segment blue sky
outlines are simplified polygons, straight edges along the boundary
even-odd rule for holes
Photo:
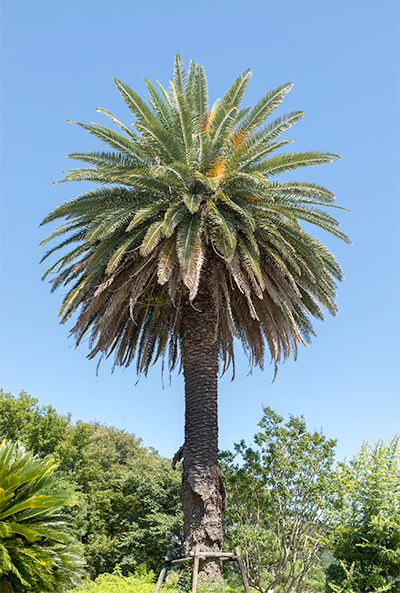
[[[265,404],[284,414],[304,415],[309,429],[322,429],[327,436],[338,439],[337,458],[351,457],[363,442],[391,438],[400,428],[399,365],[399,119],[398,0],[337,2],[258,0],[252,2],[207,0],[197,4],[179,1],[151,2],[72,0],[65,2],[2,1],[2,150],[1,387],[17,395],[23,388],[45,405],[50,404],[61,413],[72,412],[73,419],[96,420],[134,433],[170,458],[183,442],[183,379],[174,375],[170,387],[167,375],[162,389],[160,365],[138,381],[133,368],[112,370],[106,361],[95,376],[96,363],[87,360],[85,344],[76,350],[65,326],[59,326],[57,316],[63,290],[51,296],[48,284],[40,280],[45,267],[38,265],[44,250],[38,244],[51,230],[37,227],[45,215],[61,202],[78,194],[86,186],[74,184],[51,185],[71,163],[63,157],[72,152],[100,149],[96,141],[66,119],[107,124],[94,107],[106,108],[130,125],[130,116],[111,80],[118,77],[142,95],[145,91],[143,76],[167,85],[172,72],[175,51],[206,66],[211,100],[220,97],[238,74],[250,66],[254,77],[245,95],[244,106],[253,104],[270,89],[290,81],[295,85],[278,114],[302,109],[306,116],[284,136],[294,139],[293,150],[328,150],[342,155],[342,160],[300,173],[294,177],[323,184],[334,192],[340,205],[352,211],[336,211],[344,230],[354,242],[351,246],[317,232],[341,262],[346,280],[338,287],[339,316],[314,325],[317,335],[309,349],[301,348],[298,359],[281,365],[274,384],[272,366],[249,374],[247,363],[238,344],[236,380],[226,376],[220,380],[220,447],[226,450],[241,439],[251,440]]]

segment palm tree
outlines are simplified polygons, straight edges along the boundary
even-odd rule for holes
[[[41,460],[25,450],[22,445],[4,440],[0,445],[0,593],[31,591],[35,593],[62,591],[77,584],[82,574],[83,563],[76,540],[71,532],[70,520],[62,514],[61,507],[74,503],[69,492],[60,492],[57,475],[53,472],[57,466],[52,459]]]
[[[99,354],[114,357],[115,365],[128,366],[136,359],[137,371],[146,373],[153,362],[167,359],[170,371],[178,365],[184,372],[186,411],[182,493],[186,553],[199,543],[203,551],[220,551],[222,542],[221,512],[225,494],[218,466],[217,375],[234,363],[234,340],[239,338],[248,354],[251,365],[263,366],[266,345],[275,364],[298,351],[298,343],[305,344],[313,333],[310,317],[322,319],[321,305],[335,315],[335,281],[343,279],[340,266],[326,247],[303,230],[299,221],[310,222],[347,241],[336,220],[321,208],[333,205],[334,195],[317,184],[275,180],[281,173],[336,160],[338,156],[324,151],[273,154],[291,141],[277,138],[304,115],[299,110],[264,123],[293,86],[287,83],[264,95],[253,108],[238,109],[252,74],[249,70],[238,76],[221,101],[217,100],[210,109],[204,67],[191,61],[187,73],[179,55],[175,56],[174,75],[168,91],[147,81],[147,104],[121,80],[114,82],[136,121],[128,128],[109,112],[99,108],[121,131],[115,131],[101,125],[74,122],[113,148],[111,152],[74,153],[68,156],[91,166],[69,170],[61,181],[86,180],[100,185],[56,207],[41,224],[66,219],[48,238],[61,240],[42,259],[61,248],[62,254],[44,275],[54,272],[53,289],[70,284],[60,312],[62,323],[79,311],[71,332],[78,345],[84,336],[90,336],[90,359]],[[217,563],[211,561],[203,566],[205,574],[218,574]]]

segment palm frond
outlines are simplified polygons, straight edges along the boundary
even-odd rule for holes
[[[109,111],[102,108],[96,108],[96,111],[105,115],[111,119],[115,125],[116,125],[126,133],[128,137],[129,137],[133,138],[136,143],[139,143],[139,139],[135,134],[133,129],[126,126],[115,116]]]
[[[180,55],[176,52],[174,60],[174,77],[172,81],[176,90],[180,95],[185,96],[186,92],[187,75],[184,63]]]
[[[172,235],[175,230],[176,226],[182,221],[184,217],[187,212],[187,206],[180,203],[176,203],[171,205],[165,213],[163,231],[165,236],[168,238]]]
[[[246,117],[241,121],[241,128],[253,131],[257,129],[276,108],[280,105],[284,98],[293,87],[292,83],[287,83],[274,89],[262,97],[254,107],[250,111]]]
[[[21,445],[4,440],[0,445],[0,579],[4,590],[25,589],[40,591],[58,591],[77,585],[83,574],[83,562],[80,549],[71,533],[71,521],[60,513],[63,506],[76,503],[69,494],[51,494],[57,482],[56,465],[53,459],[42,460],[25,451]]]
[[[163,242],[163,245],[160,251],[160,256],[158,261],[157,274],[159,284],[163,285],[168,282],[171,277],[173,270],[177,263],[176,245],[176,241],[175,237],[170,237],[169,239]]]
[[[192,136],[193,132],[192,121],[192,116],[189,103],[179,86],[173,81],[171,81],[170,88],[170,92],[171,102],[174,108],[173,112],[177,121],[176,130],[179,130],[181,139],[184,146],[184,154],[188,155],[192,144]]]
[[[163,226],[164,222],[162,218],[161,220],[156,221],[149,227],[143,240],[140,248],[142,256],[150,254],[160,241],[163,235]]]
[[[186,206],[190,213],[193,214],[197,212],[204,197],[202,194],[193,194],[189,192],[187,192],[183,194],[183,199]]]
[[[245,171],[250,173],[255,171],[260,172],[268,178],[276,176],[288,171],[291,171],[306,167],[314,166],[325,163],[334,161],[340,158],[338,155],[323,151],[313,151],[315,152],[299,153],[287,153],[273,157],[253,166],[246,166]]]
[[[315,203],[331,203],[335,201],[335,197],[333,193],[325,188],[314,183],[308,183],[292,181],[286,182],[279,182],[273,181],[269,187],[268,192],[271,196],[280,198],[282,195],[284,198],[294,196],[301,198],[310,198]]]
[[[304,116],[304,112],[300,111],[295,111],[284,115],[277,118],[260,131],[256,136],[259,134],[263,137],[268,141],[272,141],[279,137],[282,133],[291,127],[296,123]]]
[[[145,78],[146,85],[149,95],[149,100],[158,119],[165,129],[172,129],[171,113],[170,108],[164,97],[158,92],[152,83]]]
[[[237,238],[234,216],[230,213],[217,206],[211,199],[208,203],[208,218],[210,222],[209,228],[212,244],[219,254],[227,261],[231,260],[236,246]]]
[[[91,152],[89,153],[74,153],[67,155],[67,158],[84,161],[94,165],[113,167],[122,167],[128,170],[132,169],[141,169],[144,161],[127,156],[125,154],[112,152]]]
[[[116,150],[133,158],[140,160],[144,165],[148,162],[139,143],[131,136],[128,138],[109,129],[99,124],[89,124],[67,120],[81,127],[86,130],[92,135],[104,142]]]
[[[258,246],[255,240],[250,241],[248,237],[244,237],[238,236],[238,247],[241,257],[244,262],[244,266],[249,276],[258,298],[262,299],[263,297],[262,292],[264,288],[264,280],[261,272],[260,263],[260,255]]]
[[[191,102],[191,109],[193,120],[194,133],[199,134],[204,130],[204,119],[205,115],[208,111],[209,107],[208,90],[207,81],[204,69],[202,65],[196,65],[191,86],[189,92],[189,99]]]
[[[158,202],[153,202],[137,210],[134,216],[126,228],[126,232],[130,232],[135,228],[145,223],[147,220],[152,219],[164,209],[165,205]]]
[[[154,115],[141,98],[128,85],[117,79],[113,79],[121,96],[131,112],[136,118],[138,122],[144,125],[149,125],[151,126],[157,123],[157,121]]]
[[[189,268],[190,263],[196,251],[200,237],[202,223],[202,219],[198,212],[193,215],[186,215],[182,222],[179,226],[177,232],[177,238],[176,245],[178,258],[183,271],[186,274]]]

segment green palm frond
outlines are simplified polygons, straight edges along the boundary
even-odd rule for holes
[[[321,186],[313,183],[291,182],[277,182],[273,181],[268,188],[268,194],[275,198],[286,197],[290,197],[294,196],[299,198],[312,200],[312,203],[323,203],[331,205],[335,200],[333,193]]]
[[[327,151],[279,152],[291,140],[280,136],[304,116],[301,110],[269,119],[293,86],[288,82],[264,95],[253,107],[240,108],[243,95],[252,75],[249,69],[239,75],[222,98],[210,106],[204,67],[191,61],[187,72],[180,56],[176,54],[173,77],[167,92],[160,83],[153,84],[146,79],[147,102],[120,80],[114,80],[118,90],[134,117],[132,126],[126,126],[108,111],[97,109],[111,120],[117,132],[95,123],[77,124],[113,149],[107,152],[77,152],[68,156],[90,166],[67,171],[64,180],[95,181],[99,186],[55,208],[41,224],[64,220],[66,224],[56,228],[44,242],[55,240],[58,244],[46,252],[44,260],[60,249],[61,255],[44,276],[52,275],[52,289],[68,286],[60,314],[63,322],[78,313],[72,332],[79,344],[84,335],[90,337],[90,359],[99,354],[114,355],[116,364],[129,365],[136,357],[138,370],[145,372],[157,358],[167,356],[171,368],[180,363],[184,303],[195,301],[203,277],[213,278],[218,323],[215,331],[223,371],[234,361],[234,341],[240,339],[252,363],[262,366],[266,348],[275,363],[297,353],[298,345],[306,343],[313,334],[310,318],[323,319],[323,308],[336,315],[336,283],[344,278],[340,266],[328,249],[302,229],[301,223],[312,224],[345,241],[350,242],[327,208],[337,208],[333,193],[316,183],[277,180],[278,175],[336,160],[340,157]]]
[[[78,160],[89,163],[96,166],[111,167],[119,166],[128,170],[132,169],[140,169],[143,165],[143,163],[137,159],[132,158],[120,153],[111,152],[107,153],[103,152],[92,152],[88,153],[73,153],[67,156],[67,158]]]
[[[133,229],[142,225],[156,216],[166,207],[163,203],[160,204],[157,200],[136,210],[135,214],[132,219],[129,223],[126,228],[126,232],[132,231]]]
[[[126,126],[117,118],[112,113],[107,110],[100,108],[96,108],[96,111],[105,115],[110,118],[113,122],[115,124],[124,132],[126,133],[128,137],[130,137],[135,141],[133,142],[138,143],[139,139],[135,133],[133,129]]]
[[[236,122],[238,113],[238,109],[236,106],[232,106],[224,112],[218,120],[218,128],[216,123],[217,117],[216,115],[212,132],[212,139],[209,158],[212,160],[216,158],[232,130]],[[216,114],[222,112],[221,107]]]
[[[164,223],[163,218],[151,224],[147,231],[142,243],[140,249],[142,256],[149,255],[158,244],[163,236],[163,227]]]
[[[128,138],[109,129],[99,124],[89,124],[67,120],[87,130],[92,135],[104,142],[122,154],[132,158],[141,160],[144,164],[148,162],[144,155],[141,146],[131,134]]]
[[[171,100],[174,111],[176,122],[175,130],[179,130],[181,141],[184,147],[184,154],[188,155],[191,148],[192,142],[193,127],[192,124],[192,116],[189,104],[180,87],[173,81],[170,82],[170,92]]]
[[[264,288],[264,282],[260,266],[260,255],[257,243],[253,238],[252,242],[249,238],[239,236],[238,243],[239,252],[244,263],[244,266],[249,276],[258,298],[262,299],[263,297],[262,292]]]
[[[178,258],[184,272],[186,274],[193,256],[195,254],[200,236],[202,224],[202,219],[198,212],[191,216],[186,215],[178,228],[176,246]]]
[[[212,244],[219,254],[228,261],[231,260],[236,247],[237,240],[237,236],[234,216],[230,213],[219,208],[210,200],[208,204],[208,218],[210,222],[210,226],[209,226]]]
[[[184,217],[187,212],[187,206],[180,203],[173,203],[168,209],[165,213],[163,229],[164,235],[168,238],[172,235],[175,230],[176,226],[182,221]]]
[[[91,243],[103,240],[109,237],[121,227],[126,227],[127,222],[132,219],[132,206],[128,206],[124,208],[120,208],[97,217],[90,226],[86,234],[86,240]]]
[[[70,520],[66,519],[61,512],[65,505],[76,504],[69,494],[61,493],[56,488],[58,479],[55,470],[57,466],[52,459],[42,460],[25,451],[22,446],[4,440],[0,445],[0,581],[4,587],[9,586],[12,591],[25,587],[37,593],[63,591],[78,584],[83,572],[83,563],[80,549],[72,533]]]
[[[149,95],[148,99],[158,119],[165,129],[170,130],[172,126],[171,112],[168,104],[165,99],[165,90],[161,95],[152,83],[145,78],[146,85]]]
[[[222,121],[225,119],[227,114],[234,108],[239,109],[244,93],[251,79],[251,71],[248,69],[236,78],[234,82],[225,94],[222,100],[217,107],[215,117],[211,123],[210,134],[212,136],[214,131],[219,129]]]
[[[242,230],[246,230],[246,232],[253,233],[256,227],[256,223],[253,214],[252,210],[247,203],[240,202],[239,200],[235,200],[231,199],[228,195],[221,191],[219,191],[217,195],[218,199],[222,201],[228,208],[228,210],[231,210],[239,215],[239,219],[236,217],[236,223]],[[245,227],[241,226],[240,219],[244,219]]]
[[[284,115],[277,118],[272,122],[266,126],[263,130],[258,133],[263,136],[264,136],[267,141],[271,141],[277,138],[285,131],[291,127],[301,119],[305,114],[301,111],[295,111]]]
[[[139,239],[143,234],[143,230],[135,233],[130,233],[130,235],[122,239],[121,244],[115,249],[114,253],[109,260],[106,269],[106,273],[109,273],[116,269],[120,263],[127,254],[138,245]]]
[[[118,187],[101,187],[83,193],[73,199],[63,203],[47,215],[40,225],[43,225],[61,218],[65,218],[68,220],[73,220],[75,225],[85,224],[85,221],[91,221],[94,217],[108,209],[114,207],[116,203],[122,204],[131,203],[136,204],[144,198],[139,194],[133,193],[126,188]],[[43,244],[48,240],[45,240],[41,243]]]
[[[254,107],[250,111],[241,123],[241,127],[246,130],[254,131],[260,126],[281,103],[293,86],[290,82],[274,89],[262,97]]]
[[[157,120],[149,108],[139,96],[129,87],[121,81],[117,79],[113,79],[123,99],[131,112],[136,118],[137,122],[146,125],[153,125],[157,123]]]
[[[193,70],[194,70],[192,79],[188,91],[188,99],[191,105],[191,109],[193,116],[193,125],[195,133],[199,134],[203,131],[204,117],[206,112],[207,114],[209,107],[209,103],[207,83],[206,75],[203,66],[195,64]]]
[[[193,194],[188,192],[183,194],[183,199],[186,206],[190,213],[193,214],[197,212],[204,197],[202,194]]]
[[[272,158],[255,165],[250,165],[245,168],[247,172],[252,172],[257,171],[263,173],[267,178],[276,176],[288,171],[292,171],[298,169],[317,165],[338,160],[340,156],[324,151],[313,151],[315,152],[301,153],[287,153],[273,157]]]
[[[67,284],[83,271],[83,267],[86,259],[89,257],[88,252],[90,252],[90,246],[85,243],[82,243],[76,247],[65,255],[61,257],[52,265],[46,271],[42,277],[42,280],[46,279],[48,275],[53,273],[57,269],[57,276],[51,280],[52,285],[51,292],[53,292],[63,284]],[[81,260],[76,261],[76,259],[85,254]],[[69,266],[72,262],[76,262]]]
[[[282,140],[275,142],[267,142],[261,141],[250,146],[240,154],[236,154],[233,162],[230,162],[230,166],[235,165],[238,171],[245,169],[246,166],[250,164],[254,165],[269,154],[292,142],[291,140]]]
[[[187,76],[186,69],[183,61],[180,55],[176,52],[174,59],[174,76],[172,81],[176,87],[178,92],[184,97],[186,89]]]

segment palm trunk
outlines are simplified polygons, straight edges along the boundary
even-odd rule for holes
[[[218,417],[217,412],[218,360],[218,352],[215,334],[217,317],[212,291],[212,280],[205,270],[196,298],[192,304],[186,301],[183,312],[183,367],[185,382],[185,434],[183,472],[181,495],[184,517],[184,542],[185,554],[192,553],[197,544],[202,552],[221,552],[223,539],[221,513],[225,498],[225,491],[218,465]],[[200,569],[202,578],[222,580],[221,565],[217,559],[201,562]]]

